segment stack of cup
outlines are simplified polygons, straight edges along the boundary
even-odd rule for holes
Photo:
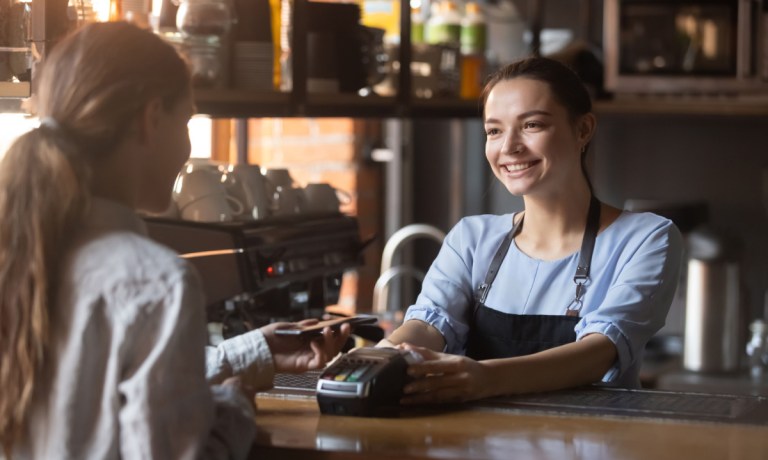
[[[174,186],[173,198],[177,205],[182,219],[200,222],[224,222],[231,221],[243,212],[243,204],[237,199],[227,194],[226,189],[222,181],[222,175],[214,170],[200,168],[182,171],[179,175]]]
[[[305,197],[302,189],[297,187],[292,177],[287,169],[278,168],[276,169],[268,169],[265,174],[272,187],[272,195],[273,201],[272,214],[276,216],[284,216],[300,214],[304,211],[305,205]]]
[[[244,209],[242,213],[239,217],[244,220],[257,220],[266,218],[270,216],[272,209],[272,190],[258,165],[240,164],[226,166],[225,173],[229,176],[228,180],[224,181],[227,192],[239,202],[243,204]]]

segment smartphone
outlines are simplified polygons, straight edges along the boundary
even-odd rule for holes
[[[325,327],[330,327],[334,329],[339,329],[342,324],[348,323],[353,328],[358,325],[376,324],[377,317],[369,315],[359,315],[359,316],[335,318],[335,319],[321,321],[315,324],[307,326],[302,326],[296,325],[292,327],[279,329],[274,330],[276,335],[303,336],[307,336],[320,335]]]

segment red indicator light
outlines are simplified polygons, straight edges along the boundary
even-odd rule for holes
[[[273,276],[274,274],[274,270],[273,266],[269,266],[268,268],[267,266],[266,272],[268,276]]]

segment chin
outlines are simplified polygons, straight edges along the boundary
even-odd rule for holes
[[[505,188],[511,195],[521,197],[529,193],[530,189],[519,184],[508,184],[504,183]]]

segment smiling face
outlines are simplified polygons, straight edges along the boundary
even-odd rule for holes
[[[581,170],[581,151],[591,137],[594,117],[589,113],[573,121],[565,107],[559,103],[546,82],[523,77],[519,77],[498,82],[488,94],[485,106],[486,157],[495,175],[513,195],[534,195],[555,196],[562,193],[568,193],[586,182]]]

